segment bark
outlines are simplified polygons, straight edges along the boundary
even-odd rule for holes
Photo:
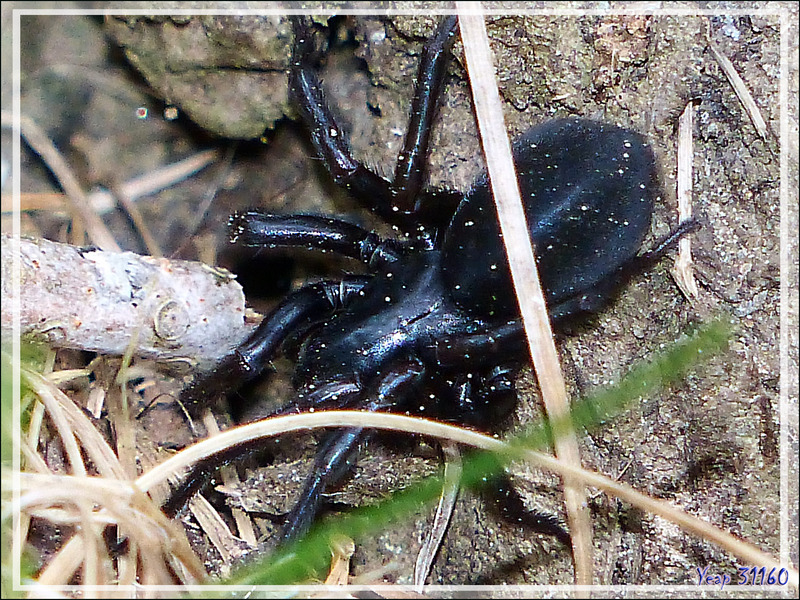
[[[124,354],[131,346],[134,355],[165,360],[184,359],[203,368],[209,367],[244,339],[253,328],[245,319],[245,301],[242,289],[229,271],[196,262],[149,257],[127,252],[120,253],[85,249],[41,239],[16,239],[2,235],[2,324],[4,341],[11,335],[14,312],[13,266],[15,254],[20,257],[20,322],[22,335],[44,341],[54,346],[94,351],[106,354]]]

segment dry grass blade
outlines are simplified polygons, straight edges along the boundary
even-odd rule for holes
[[[441,444],[444,457],[444,484],[432,525],[418,555],[414,571],[414,583],[419,593],[423,592],[423,587],[431,570],[436,555],[441,545],[456,504],[459,489],[459,485],[463,471],[463,465],[459,448],[451,442],[446,441]]]
[[[123,190],[116,186],[112,188],[112,193],[131,220],[135,228],[138,232],[147,249],[148,254],[154,257],[163,258],[164,254],[159,244],[147,223],[147,221],[137,205]]]
[[[679,216],[679,222],[692,218],[693,160],[693,112],[697,102],[693,100],[688,102],[679,120],[678,133],[677,163],[677,193]],[[691,251],[691,238],[687,235],[679,240],[679,251],[672,272],[674,278],[681,291],[691,303],[700,295],[694,275]]]
[[[75,432],[65,413],[64,403],[58,401],[57,396],[63,396],[62,392],[43,377],[35,373],[23,370],[22,373],[25,378],[44,405],[47,412],[54,425],[64,447],[71,471],[77,475],[86,477],[87,473],[77,441]]]
[[[231,507],[231,511],[237,528],[238,537],[246,542],[252,548],[257,547],[257,538],[252,520],[245,511],[238,507]],[[229,487],[233,487],[240,483],[240,480],[237,472],[233,465],[225,465],[220,470],[220,475],[224,486]],[[203,422],[209,435],[218,435],[220,431],[216,421],[210,410],[206,410],[203,416]]]
[[[117,193],[133,202],[177,184],[216,161],[219,155],[218,150],[205,150],[120,184],[116,189]],[[44,210],[57,213],[65,211],[69,206],[69,200],[64,193],[21,193],[19,211]],[[90,192],[87,197],[92,209],[100,215],[110,212],[116,207],[113,194],[102,188]],[[11,196],[4,194],[2,198],[2,210],[3,214],[12,212]]]
[[[486,157],[491,188],[495,201],[525,330],[543,399],[549,418],[563,421],[569,414],[569,403],[539,279],[524,210],[522,204],[499,94],[496,83],[489,44],[482,15],[465,15],[472,10],[472,3],[457,3],[460,14],[459,21],[470,81],[482,143]],[[591,521],[586,507],[586,492],[580,484],[567,478],[564,482],[565,503],[572,536],[576,583],[582,585],[592,584],[592,538]],[[580,459],[577,438],[571,427],[555,439],[556,454],[569,463],[579,467]]]
[[[50,470],[44,460],[39,453],[35,451],[31,444],[27,439],[22,439],[21,442],[20,449],[25,460],[25,468],[31,471],[39,473],[50,473]]]
[[[100,474],[107,478],[125,480],[125,474],[115,453],[85,414],[74,403],[71,399],[46,378],[27,370],[22,370],[22,376],[38,396],[43,399],[48,410],[53,406],[58,413],[63,415],[71,430],[80,442],[86,452],[87,456],[95,466]],[[52,400],[53,404],[47,404]]]
[[[236,562],[235,552],[236,548],[234,537],[223,518],[203,495],[198,494],[189,501],[189,509],[203,532],[207,535],[212,544],[222,558],[221,573],[226,578],[230,573],[230,566]]]
[[[191,549],[183,531],[169,521],[151,499],[130,484],[114,452],[84,413],[46,377],[23,368],[22,374],[26,382],[45,407],[68,454],[75,476],[58,475],[50,471],[35,449],[36,440],[29,440],[23,447],[28,465],[40,473],[22,473],[20,480],[22,486],[20,527],[26,532],[28,517],[35,514],[63,524],[77,525],[79,531],[59,551],[39,576],[38,583],[46,585],[65,585],[72,581],[77,570],[82,567],[81,578],[83,585],[101,585],[115,579],[103,532],[108,524],[117,524],[119,537],[132,541],[129,554],[118,557],[119,574],[127,579],[164,584],[176,581],[165,564],[174,562],[187,576],[186,582],[196,582],[205,577],[205,572]],[[102,476],[88,477],[82,451]]]
[[[37,584],[41,586],[51,586],[62,585],[71,580],[74,574],[80,567],[83,561],[83,539],[78,536],[73,536],[69,542],[62,548],[48,564],[46,568],[40,573],[37,579]],[[43,597],[52,597],[50,594]]]
[[[187,228],[187,241],[197,233],[204,221],[210,208],[216,197],[218,192],[224,185],[224,180],[229,174],[239,144],[234,143],[227,150],[221,160],[212,184],[204,196],[196,211],[196,215]]]
[[[30,412],[30,419],[27,434],[24,439],[28,448],[35,453],[38,446],[41,432],[41,428],[45,413],[44,405],[40,401],[36,401],[33,406]],[[36,453],[37,458],[43,461],[43,459]],[[49,468],[45,470],[49,472]]]
[[[130,543],[127,557],[118,557],[120,574],[130,578],[130,570],[135,568],[137,580],[161,585],[175,583],[165,566],[167,562],[178,564],[188,575],[184,583],[195,583],[205,578],[206,573],[191,549],[182,530],[167,519],[149,498],[126,482],[93,477],[83,478],[54,475],[45,476],[29,474],[22,478],[23,490],[23,509],[31,511],[56,505],[68,508],[81,502],[102,507],[90,512],[85,520],[94,525],[87,529],[94,534],[94,545],[83,535],[75,535],[67,542],[39,575],[38,583],[50,585],[65,585],[71,581],[79,567],[90,561],[104,561],[106,543],[98,531],[91,530],[116,522],[120,536],[127,537]],[[81,578],[85,586],[89,584],[84,573]]]
[[[331,565],[329,573],[324,583],[326,585],[348,585],[350,576],[350,560],[355,551],[355,544],[353,540],[345,536],[339,536],[331,542]]]
[[[708,39],[708,47],[731,85],[737,97],[748,115],[758,134],[762,139],[766,140],[771,136],[771,132],[766,123],[753,97],[745,83],[730,60],[716,48],[714,42]]]
[[[93,244],[104,250],[117,252],[121,251],[120,247],[97,213],[93,210],[86,194],[65,159],[53,143],[41,129],[30,119],[23,115],[20,119],[21,134],[32,149],[41,156],[45,163],[57,179],[64,190],[70,203],[73,214],[79,217],[87,231]],[[2,120],[4,125],[14,122],[10,114],[2,112]]]
[[[55,385],[61,385],[79,378],[85,377],[89,377],[91,373],[91,370],[87,368],[82,368],[80,369],[65,369],[51,372],[47,374],[47,379]]]
[[[119,185],[117,191],[132,201],[155,193],[180,182],[208,166],[219,158],[219,152],[215,150],[205,150],[192,155],[184,159],[163,167]]]
[[[135,483],[143,492],[184,471],[198,461],[231,448],[265,438],[303,430],[336,427],[361,427],[417,434],[502,454],[508,452],[510,448],[506,443],[489,436],[466,429],[417,417],[392,414],[342,410],[300,414],[269,418],[231,429],[189,447],[141,476]],[[536,466],[550,470],[564,477],[570,477],[586,485],[594,486],[645,511],[661,517],[719,546],[748,563],[767,567],[787,568],[790,584],[797,588],[799,575],[796,570],[780,563],[770,555],[722,530],[673,506],[668,502],[649,497],[624,484],[598,473],[594,473],[539,452],[525,451],[521,458]]]

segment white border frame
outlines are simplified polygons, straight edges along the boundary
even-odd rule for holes
[[[789,501],[790,497],[790,441],[798,436],[798,396],[790,403],[790,385],[797,386],[797,373],[792,377],[790,355],[790,327],[798,324],[789,322],[790,311],[797,320],[798,290],[789,288],[792,250],[797,257],[797,237],[792,238],[792,223],[796,226],[797,212],[790,214],[790,177],[798,175],[790,172],[790,151],[795,151],[793,164],[797,165],[797,130],[791,130],[789,110],[791,2],[772,2],[773,8],[730,9],[650,8],[648,3],[642,3],[643,8],[567,8],[560,3],[552,8],[523,9],[513,2],[509,8],[475,9],[475,14],[494,15],[510,13],[543,16],[624,15],[690,16],[745,15],[780,17],[780,48],[781,52],[779,89],[780,127],[780,273],[780,474],[780,563],[790,564],[792,544],[797,548],[797,530],[794,541],[790,539]],[[55,9],[13,8],[13,54],[12,61],[13,109],[13,198],[12,235],[16,241],[20,235],[21,155],[20,123],[21,107],[20,89],[21,71],[20,17],[35,15],[242,15],[330,13],[361,15],[368,14],[425,15],[448,14],[455,12],[442,4],[425,2],[419,8],[395,10],[384,8],[339,8],[335,5],[320,3],[318,8],[308,7],[300,9],[282,6],[260,10],[242,10],[223,8],[229,3],[220,3],[221,9],[118,8],[100,9]],[[707,598],[725,594],[725,590],[695,585],[617,585],[609,586],[531,585],[515,586],[429,585],[424,589],[436,596],[450,592],[488,593],[495,597],[517,596],[521,593],[534,595],[603,592],[637,597],[649,594],[679,595],[703,593]],[[403,586],[321,586],[230,586],[210,585],[188,586],[42,586],[35,584],[22,584],[18,552],[13,554],[12,590],[16,592],[43,592],[72,591],[132,593],[146,590],[170,592],[279,592],[284,595],[296,592],[399,591]],[[20,255],[16,253],[12,263],[13,314],[12,367],[13,419],[16,424],[20,422]],[[12,500],[14,545],[20,544],[19,536],[20,434],[18,427],[12,427],[14,492]],[[752,591],[757,595],[785,595],[788,587],[748,586],[729,585],[726,590],[740,592]],[[793,424],[794,436],[790,439],[790,428]],[[797,349],[795,345],[795,369],[797,365]],[[798,461],[795,447],[795,466]]]

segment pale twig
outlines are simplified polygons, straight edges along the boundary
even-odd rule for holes
[[[458,2],[459,22],[479,129],[486,159],[491,187],[496,204],[512,277],[533,362],[548,417],[563,423],[569,414],[569,403],[537,270],[505,123],[483,16],[474,14],[475,4]],[[592,535],[591,522],[586,505],[586,491],[579,482],[566,478],[564,482],[565,504],[572,537],[576,584],[589,585],[592,579]],[[577,467],[581,464],[575,431],[571,427],[566,429],[554,440],[557,457]]]
[[[11,259],[16,252],[21,258],[21,332],[44,340],[56,347],[66,347],[119,355],[125,352],[137,331],[135,356],[196,362],[202,367],[208,367],[245,339],[252,329],[251,324],[245,322],[245,298],[241,287],[229,272],[194,262],[142,256],[127,252],[119,253],[86,250],[46,240],[17,240],[2,234],[2,295],[4,300],[12,295]],[[12,303],[3,301],[0,312],[4,332],[11,332]]]

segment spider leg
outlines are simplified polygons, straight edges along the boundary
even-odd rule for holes
[[[324,252],[330,252],[360,260],[376,268],[395,261],[402,255],[403,246],[395,240],[383,240],[376,234],[353,224],[341,220],[318,216],[300,215],[277,215],[253,211],[231,215],[229,222],[231,242],[252,247],[299,247]]]
[[[264,319],[248,338],[228,355],[210,372],[197,378],[182,394],[181,401],[190,414],[196,413],[198,407],[207,403],[212,397],[237,389],[260,374],[287,337],[297,328],[311,322],[323,319],[333,312],[343,307],[362,290],[371,278],[362,276],[352,276],[340,281],[323,281],[301,288],[287,297]]]
[[[443,368],[462,366],[471,369],[498,363],[507,357],[524,355],[526,351],[526,342],[521,320],[517,318],[500,325],[487,325],[470,331],[452,335],[437,341],[434,347],[427,349],[431,354],[427,357]],[[548,312],[551,322],[555,325],[580,314],[598,312],[623,282],[648,269],[657,262],[684,236],[696,230],[700,226],[696,220],[691,219],[683,222],[656,243],[652,249],[634,258],[618,270],[616,274],[577,295],[549,305]]]
[[[460,373],[452,378],[435,380],[436,405],[432,408],[437,417],[446,420],[455,418],[459,423],[485,431],[491,426],[498,424],[512,413],[516,402],[516,395],[513,377],[516,369],[504,366],[495,366],[487,370],[468,373]]]
[[[295,40],[289,77],[289,93],[310,133],[314,147],[336,183],[346,188],[369,209],[388,222],[403,228],[408,232],[415,230],[421,225],[439,228],[447,224],[463,196],[445,189],[420,194],[425,178],[425,163],[427,159],[431,128],[446,71],[448,56],[447,49],[453,36],[456,19],[453,15],[443,20],[432,39],[423,50],[420,62],[408,131],[403,149],[399,155],[393,184],[376,174],[353,157],[347,140],[328,105],[315,67],[320,54],[315,43],[313,26],[300,16],[292,19]]]
[[[313,467],[298,501],[287,516],[286,525],[281,536],[281,542],[285,543],[297,539],[306,533],[312,524],[318,512],[326,490],[340,481],[350,468],[356,459],[360,445],[370,437],[371,431],[359,427],[342,429],[330,433],[320,445]],[[364,410],[377,411],[396,406],[416,390],[423,378],[424,368],[419,361],[412,360],[400,364],[387,373],[375,385],[370,387],[364,397],[369,398],[368,402],[363,406]]]
[[[654,247],[632,261],[630,268],[635,274],[646,270],[662,259],[668,250],[672,248],[685,236],[700,229],[701,225],[699,221],[694,218],[690,218],[681,222],[671,231],[655,243]]]
[[[402,211],[409,213],[414,212],[418,196],[425,182],[426,174],[425,170],[430,141],[430,135],[445,76],[448,59],[448,50],[454,35],[456,16],[451,15],[444,18],[439,25],[433,37],[424,47],[420,58],[414,95],[412,101],[410,118],[403,148],[398,156],[393,185],[396,206]]]
[[[475,369],[488,368],[514,357],[525,356],[525,336],[521,320],[516,318],[499,325],[484,324],[469,331],[452,334],[436,341],[432,347],[426,348],[424,357],[443,369]]]
[[[504,471],[490,480],[489,485],[486,489],[486,494],[494,507],[505,520],[516,523],[536,532],[555,537],[567,547],[571,547],[571,536],[564,528],[559,518],[555,515],[527,509],[521,495],[513,484],[508,473]]]
[[[460,416],[463,423],[485,429],[486,423],[495,422],[509,415],[516,403],[516,393],[513,380],[514,369],[504,366],[495,366],[484,373],[461,377],[453,383],[453,388],[458,398],[457,402],[462,411]],[[556,516],[528,509],[506,470],[500,468],[495,476],[490,478],[483,488],[485,495],[502,518],[510,522],[519,524],[533,531],[555,537],[567,546],[571,545],[570,536]]]
[[[298,501],[286,517],[286,524],[281,534],[280,542],[285,543],[300,538],[308,531],[316,517],[323,500],[323,495],[328,488],[334,485],[345,476],[356,460],[359,447],[369,439],[371,433],[361,428],[349,428],[329,433],[319,445],[314,464]]]
[[[684,236],[697,230],[701,226],[696,219],[689,219],[682,222],[670,232],[656,242],[651,250],[637,256],[623,265],[612,277],[607,278],[579,295],[568,299],[549,308],[550,319],[555,323],[572,316],[584,313],[596,313],[607,304],[608,300],[619,287],[633,277],[650,269],[666,255],[667,251],[674,247]]]

